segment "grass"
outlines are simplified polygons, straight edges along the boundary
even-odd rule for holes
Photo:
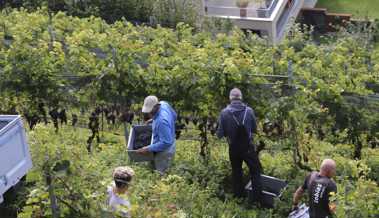
[[[336,13],[348,13],[353,14],[354,19],[355,18],[363,18],[367,17],[371,19],[379,19],[379,0],[319,0],[317,6],[323,8],[327,8],[329,12]]]

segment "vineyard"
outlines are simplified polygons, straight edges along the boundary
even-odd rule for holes
[[[338,187],[336,218],[373,218],[379,216],[379,50],[375,50],[370,34],[343,31],[323,44],[314,44],[310,33],[300,31],[300,27],[294,28],[284,42],[275,46],[268,45],[265,40],[233,28],[220,28],[217,23],[208,31],[199,31],[187,24],[178,23],[175,28],[136,26],[122,19],[110,24],[97,17],[77,18],[61,12],[53,14],[44,9],[33,11],[4,9],[0,14],[0,114],[19,113],[25,117],[25,124],[33,120],[28,118],[41,116],[41,106],[48,108],[66,108],[70,114],[79,114],[80,126],[61,125],[57,133],[51,123],[39,122],[36,127],[27,131],[34,168],[27,176],[22,196],[9,206],[17,211],[17,217],[24,218],[54,217],[51,202],[53,186],[60,217],[113,217],[106,209],[106,187],[112,180],[112,171],[116,166],[129,165],[137,172],[129,193],[132,206],[132,217],[242,217],[287,217],[291,207],[292,195],[310,171],[317,170],[323,158],[333,158],[337,163],[337,175],[335,179]],[[220,110],[228,104],[228,91],[238,86],[244,94],[244,101],[255,110],[258,121],[258,133],[255,138],[265,174],[286,180],[289,186],[274,209],[257,208],[240,199],[232,198],[228,144],[214,137],[215,127]],[[147,165],[133,163],[128,160],[122,123],[102,124],[100,142],[95,144],[92,152],[87,152],[86,145],[90,131],[85,127],[90,113],[97,108],[114,108],[116,112],[128,109],[137,114],[134,123],[142,121],[141,109],[143,100],[149,93],[171,103],[180,116],[179,122],[184,126],[178,139],[175,160],[167,176],[162,177],[149,169]]]

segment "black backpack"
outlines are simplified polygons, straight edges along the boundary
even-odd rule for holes
[[[249,149],[251,145],[250,139],[250,135],[245,126],[246,125],[244,125],[247,113],[247,107],[245,107],[245,110],[242,122],[239,122],[235,115],[230,110],[230,113],[237,125],[237,128],[234,134],[231,138],[231,148],[230,148],[232,152],[244,153],[248,152]]]

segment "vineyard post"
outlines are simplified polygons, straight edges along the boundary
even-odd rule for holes
[[[209,145],[207,134],[208,134],[207,123],[207,118],[203,117],[205,118],[202,118],[199,125],[201,142],[200,141],[201,145],[200,156],[202,157],[206,164],[207,163],[208,163],[209,158],[210,158],[209,154],[209,150],[208,143]]]
[[[53,218],[59,218],[60,216],[60,211],[57,203],[57,199],[55,195],[53,182],[53,178],[50,173],[47,175],[46,176],[46,181],[48,188],[49,195],[50,199],[51,205],[52,214]]]
[[[124,103],[122,99],[121,103],[119,99],[120,98],[123,96],[121,87],[123,87],[122,83],[124,80],[124,75],[121,71],[120,73],[120,68],[119,63],[117,59],[117,52],[116,48],[110,45],[108,46],[111,48],[112,56],[112,65],[114,68],[117,74],[121,76],[119,76],[118,87],[118,97],[117,102],[122,104]]]
[[[102,127],[102,136],[103,138],[104,126],[104,106],[102,103],[101,108],[101,121],[102,125],[101,123]]]
[[[292,60],[289,60],[288,63],[288,71],[287,69],[288,77],[288,85],[290,88],[293,82],[293,64]]]
[[[52,15],[50,9],[48,13],[49,17],[48,31],[50,38],[49,43],[48,48],[49,46],[49,51],[52,51],[53,49],[53,44],[55,40],[55,38],[53,30],[53,25],[52,18],[53,20]]]
[[[371,73],[373,73],[373,66],[371,56],[367,56],[366,59],[367,66],[367,70]]]

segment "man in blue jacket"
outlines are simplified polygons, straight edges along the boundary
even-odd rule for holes
[[[256,120],[253,109],[249,107],[242,102],[242,94],[240,90],[236,88],[231,90],[229,97],[230,99],[230,103],[226,108],[222,110],[219,120],[219,127],[217,131],[217,135],[219,138],[226,137],[229,145],[229,154],[232,170],[233,191],[236,197],[241,197],[245,196],[244,187],[242,180],[243,173],[242,168],[242,163],[245,162],[249,169],[252,182],[253,192],[253,201],[257,202],[261,202],[261,193],[262,189],[261,180],[261,166],[254,146],[252,142],[253,140],[253,133],[256,133],[257,129]]]
[[[143,107],[142,112],[149,115],[152,120],[152,125],[153,143],[136,151],[139,153],[144,154],[151,152],[155,153],[153,163],[154,168],[162,174],[166,172],[170,165],[174,157],[176,149],[175,142],[175,124],[177,117],[177,115],[173,108],[166,102],[163,101],[159,102],[157,96],[149,96],[145,98]]]

